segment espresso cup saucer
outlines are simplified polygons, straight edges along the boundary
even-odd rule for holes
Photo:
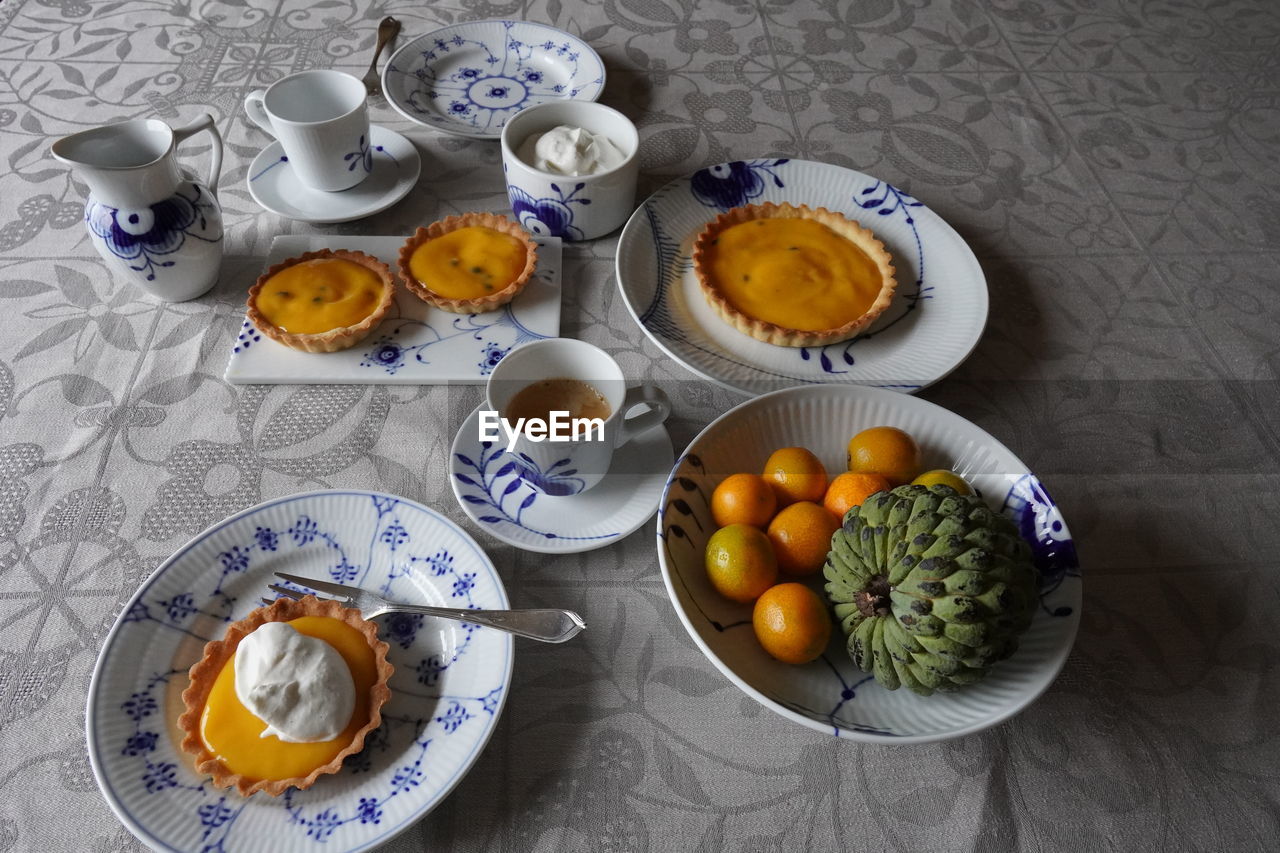
[[[275,140],[254,158],[248,173],[247,187],[254,200],[266,210],[288,218],[314,224],[328,224],[352,221],[372,215],[386,209],[403,198],[416,184],[420,171],[420,157],[414,145],[404,136],[380,126],[371,125],[369,145],[354,159],[353,168],[370,168],[369,176],[353,188],[337,192],[326,192],[312,189],[302,184],[291,167],[280,143]]]
[[[647,522],[654,514],[675,459],[672,444],[664,424],[648,430],[615,451],[609,472],[596,486],[582,493],[573,493],[579,485],[572,470],[564,470],[553,464],[542,477],[547,493],[537,491],[525,481],[505,447],[505,441],[481,443],[478,433],[480,407],[467,417],[455,437],[449,459],[449,479],[463,512],[486,534],[523,550],[542,553],[576,553],[611,546]]]

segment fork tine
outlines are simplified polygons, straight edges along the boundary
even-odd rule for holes
[[[272,605],[279,599],[272,599],[263,597],[259,600],[265,605]]]
[[[295,600],[299,600],[306,594],[277,584],[269,584],[269,589],[283,596]]]
[[[292,583],[329,594],[347,599],[353,599],[361,590],[327,581],[302,577],[281,572],[274,572],[276,576]]]

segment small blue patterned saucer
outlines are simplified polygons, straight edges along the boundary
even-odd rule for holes
[[[503,446],[478,440],[479,407],[463,423],[454,440],[450,456],[450,481],[461,508],[481,529],[498,540],[527,551],[546,553],[576,553],[610,546],[645,524],[655,512],[675,455],[665,426],[654,427],[616,450],[608,475],[587,492],[576,493],[582,482],[574,477],[575,472],[556,463],[545,472],[542,481],[550,494],[540,493],[527,484]],[[526,457],[523,464],[536,464]]]
[[[256,608],[276,570],[359,585],[398,601],[470,608],[508,608],[508,598],[494,566],[472,538],[438,512],[402,498],[351,489],[291,495],[253,507],[210,528],[175,553],[144,583],[112,628],[99,655],[89,690],[87,713],[88,750],[95,777],[110,807],[131,832],[156,850],[339,852],[373,848],[407,829],[433,809],[467,773],[495,729],[511,681],[513,645],[510,635],[474,625],[392,613],[377,619],[380,637],[390,645],[392,699],[383,707],[383,723],[336,775],[323,777],[305,791],[291,790],[276,799],[260,794],[247,798],[213,787],[208,778],[196,774],[174,739],[187,670],[201,655],[205,642],[222,636],[226,625]]]
[[[420,171],[420,157],[413,143],[399,133],[371,124],[369,140],[350,167],[367,169],[369,176],[351,189],[335,192],[315,190],[303,185],[291,167],[280,143],[274,140],[252,161],[247,177],[247,187],[254,200],[266,210],[287,218],[315,224],[330,224],[357,220],[385,210],[402,199],[416,185]]]
[[[537,103],[561,99],[598,100],[605,82],[605,67],[598,54],[581,39],[544,24],[509,20],[489,20],[455,24],[418,37],[397,49],[383,70],[382,89],[389,103],[406,118],[436,130],[474,138],[497,139],[506,120],[520,110]]]

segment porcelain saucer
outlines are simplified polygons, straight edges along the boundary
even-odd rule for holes
[[[522,479],[501,443],[481,442],[478,435],[479,407],[466,418],[454,440],[449,461],[451,486],[463,510],[484,532],[501,541],[524,550],[543,553],[575,553],[607,547],[640,527],[654,514],[674,460],[674,450],[665,426],[654,427],[616,450],[609,473],[596,487],[577,495],[551,496],[536,491]]]
[[[279,142],[274,140],[253,161],[248,172],[247,185],[251,196],[266,210],[288,218],[315,224],[341,223],[363,218],[386,209],[404,197],[416,184],[420,171],[420,157],[414,145],[401,134],[371,124],[372,173],[354,188],[339,192],[323,192],[304,186],[291,168]]]

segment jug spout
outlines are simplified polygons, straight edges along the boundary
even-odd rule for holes
[[[166,123],[152,118],[108,125],[79,132],[55,141],[50,150],[56,159],[73,167],[78,175],[89,185],[92,195],[119,208],[136,209],[156,204],[172,195],[182,179],[175,153],[175,133]]]

